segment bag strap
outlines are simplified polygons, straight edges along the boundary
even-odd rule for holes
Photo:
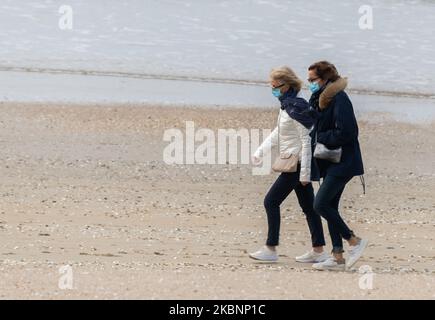
[[[277,127],[278,125],[278,153],[279,157],[281,157],[280,148],[280,124],[281,114],[282,110],[280,109],[278,118],[278,122]]]
[[[361,175],[360,178],[360,180],[362,184],[363,189],[363,193],[365,196],[366,192],[366,186],[365,182],[364,175]]]

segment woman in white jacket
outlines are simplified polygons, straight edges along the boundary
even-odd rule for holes
[[[296,261],[307,263],[323,262],[330,257],[323,249],[325,243],[321,218],[313,209],[314,193],[311,181],[311,139],[309,135],[314,121],[309,115],[309,106],[306,100],[302,97],[301,90],[302,82],[289,67],[281,67],[272,70],[270,74],[270,83],[273,95],[281,101],[277,126],[256,151],[252,157],[253,164],[261,164],[261,157],[273,147],[279,145],[279,151],[280,156],[293,154],[298,156],[299,161],[297,172],[282,172],[269,190],[264,200],[264,204],[268,221],[268,234],[266,245],[259,250],[249,255],[253,259],[264,261],[278,261],[277,247],[279,243],[280,219],[280,205],[293,190],[295,190],[299,204],[305,214],[311,235],[313,249],[301,256],[296,257]]]

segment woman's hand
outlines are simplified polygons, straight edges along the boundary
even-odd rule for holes
[[[252,155],[251,159],[254,166],[255,165],[260,165],[262,162],[262,158],[255,155]]]
[[[301,183],[300,181],[301,185],[305,187],[306,186],[312,183],[309,181],[301,181]]]

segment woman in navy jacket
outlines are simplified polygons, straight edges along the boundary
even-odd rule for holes
[[[364,171],[358,136],[358,126],[352,104],[347,94],[343,91],[347,84],[347,79],[340,77],[334,65],[326,61],[321,61],[309,66],[308,74],[309,87],[312,93],[310,104],[317,118],[315,125],[311,133],[313,155],[316,142],[322,143],[329,149],[343,148],[340,163],[334,163],[327,160],[312,158],[312,181],[318,181],[323,177],[323,181],[315,197],[314,208],[317,213],[327,220],[333,247],[331,259],[313,265],[314,269],[340,271],[353,266],[362,255],[367,245],[367,240],[357,237],[342,219],[339,212],[339,201],[347,183],[355,176],[363,175]],[[351,245],[347,262],[343,256],[343,238]]]

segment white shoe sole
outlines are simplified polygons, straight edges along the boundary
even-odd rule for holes
[[[362,248],[357,256],[354,256],[352,260],[348,259],[346,264],[346,268],[349,269],[353,267],[358,261],[362,256],[364,252],[368,245],[368,240],[364,239],[361,239],[361,242]]]
[[[295,261],[299,263],[320,263],[325,261],[329,259],[330,257],[331,256],[328,256],[324,257],[324,259],[309,259],[311,260],[305,259],[307,260],[295,258]]]
[[[274,258],[268,259],[259,258],[250,254],[249,253],[249,257],[254,260],[258,261],[267,262],[276,262],[278,261],[278,257]]]
[[[299,263],[316,263],[319,261],[315,261],[311,259],[312,260],[307,260],[299,259],[295,258],[295,261]]]

